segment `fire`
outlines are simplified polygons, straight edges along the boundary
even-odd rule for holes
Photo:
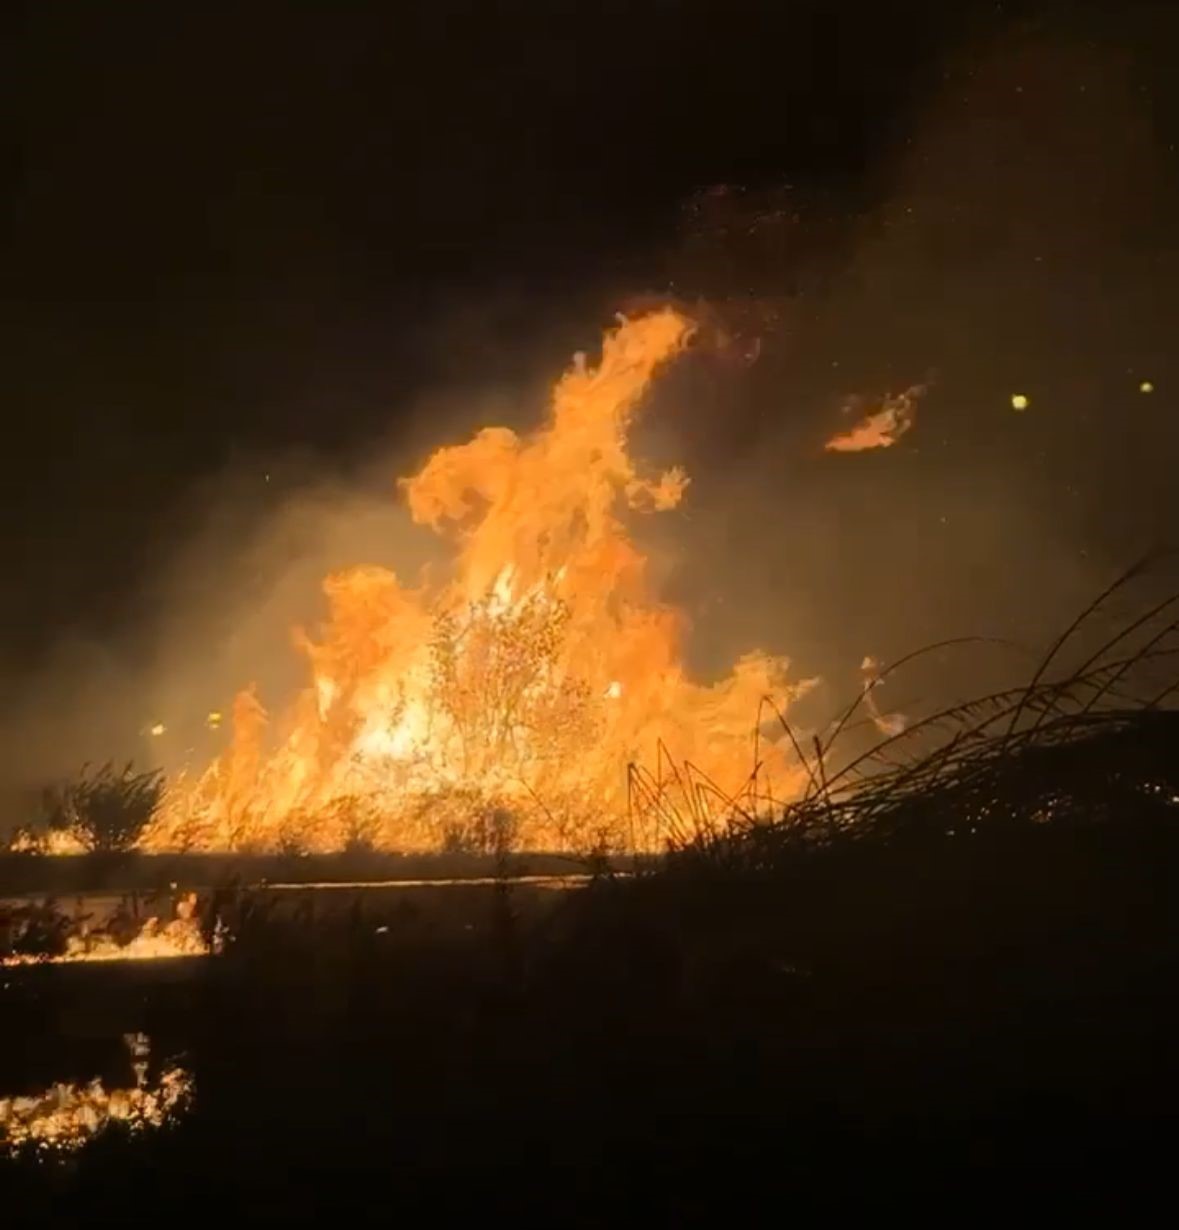
[[[454,544],[454,565],[447,580],[408,584],[383,567],[361,566],[326,578],[329,617],[317,637],[298,631],[295,642],[309,663],[310,684],[274,725],[252,687],[239,694],[231,710],[231,746],[202,775],[172,783],[141,844],[148,849],[336,849],[356,841],[384,848],[488,847],[507,839],[531,849],[571,849],[589,844],[657,841],[657,834],[628,834],[628,764],[668,757],[708,782],[715,798],[789,793],[803,773],[783,744],[753,738],[765,696],[783,708],[801,687],[787,685],[785,660],[756,652],[740,659],[727,679],[709,686],[689,679],[680,656],[686,621],[652,592],[644,556],[628,533],[623,513],[652,514],[676,508],[689,483],[681,468],[644,475],[628,450],[628,432],[637,408],[658,369],[686,348],[693,324],[671,308],[622,321],[606,335],[596,367],[579,356],[556,384],[545,422],[525,437],[501,426],[484,429],[466,443],[441,448],[399,488],[415,521]]]
[[[180,1067],[167,1068],[154,1083],[147,1082],[147,1040],[142,1034],[127,1037],[136,1081],[135,1087],[107,1090],[98,1078],[85,1085],[59,1083],[33,1096],[0,1097],[0,1153],[16,1154],[32,1148],[43,1153],[66,1153],[76,1151],[114,1123],[121,1123],[132,1133],[158,1128],[178,1115],[192,1096],[193,1082],[189,1073]]]
[[[840,452],[853,452],[892,446],[915,425],[917,401],[926,390],[924,386],[914,386],[895,396],[886,396],[879,409],[866,415],[849,431],[835,435],[824,446],[827,451]],[[859,399],[853,399],[845,405],[845,410],[858,409]]]
[[[86,853],[86,846],[72,830],[49,830],[44,833],[35,833],[27,829],[20,829],[9,839],[8,848],[12,853],[39,853],[62,856],[77,855]]]
[[[105,932],[66,935],[64,951],[45,955],[34,953],[9,952],[0,956],[0,967],[48,964],[171,959],[204,956],[213,951],[202,933],[196,914],[197,896],[189,892],[177,904],[175,918],[165,924],[155,917],[147,918],[137,933],[124,943]]]

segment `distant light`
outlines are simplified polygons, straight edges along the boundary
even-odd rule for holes
[[[606,698],[611,699],[618,699],[622,693],[622,684],[618,681],[612,681],[608,686],[605,693]]]
[[[1139,385],[1139,391],[1144,394],[1151,394],[1154,390],[1154,386],[1152,382],[1148,380],[1143,380]]]
[[[1012,395],[1011,400],[1012,408],[1017,411],[1022,411],[1028,408],[1029,404],[1029,398],[1023,394],[1018,393]]]
[[[222,721],[223,716],[220,711],[212,711],[207,714],[206,725],[212,730],[218,729]]]
[[[159,737],[165,733],[166,729],[165,725],[161,723],[156,723],[149,728],[149,734],[154,737]]]

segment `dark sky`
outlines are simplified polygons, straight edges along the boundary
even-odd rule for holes
[[[661,260],[680,201],[699,186],[804,175],[854,185],[898,116],[938,41],[940,5],[910,5],[905,15],[768,3],[408,3],[392,5],[31,5],[15,45],[16,183],[4,236],[7,399],[19,437],[10,440],[10,543],[23,576],[15,633],[26,634],[35,615],[46,633],[71,611],[90,619],[115,607],[121,587],[178,483],[220,465],[235,450],[304,444],[315,449],[345,450],[390,421],[398,396],[445,373],[447,356],[429,353],[429,327],[467,301],[527,299],[518,324],[534,328],[559,303],[609,317],[609,293],[663,288]],[[531,359],[524,336],[501,363]]]
[[[1173,520],[1176,252],[1176,21],[1169,5],[854,4],[640,0],[613,3],[183,4],[38,4],[5,16],[11,187],[5,194],[2,297],[6,420],[4,662],[25,683],[66,638],[123,653],[159,613],[146,596],[220,474],[269,473],[345,472],[381,444],[440,442],[422,399],[436,389],[532,387],[592,339],[617,306],[645,293],[709,298],[766,336],[762,360],[737,377],[722,365],[691,367],[666,391],[694,405],[675,442],[699,478],[687,553],[703,565],[677,582],[706,629],[716,588],[732,592],[733,540],[748,568],[721,640],[783,640],[803,663],[857,658],[874,634],[890,648],[933,634],[1006,628],[1030,607],[1049,618],[1129,553],[1167,536]],[[902,387],[933,372],[935,384],[912,435],[889,454],[831,460],[816,451],[846,394]],[[1007,404],[1012,391],[1029,392],[1033,407],[1017,419]],[[254,495],[259,509],[285,493],[278,481]]]

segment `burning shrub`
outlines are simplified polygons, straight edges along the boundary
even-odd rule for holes
[[[470,797],[468,792],[461,792],[458,810],[452,811],[442,823],[440,845],[442,850],[447,853],[504,855],[510,851],[515,840],[518,827],[517,819],[511,811],[489,800]]]
[[[367,854],[379,848],[382,840],[383,816],[378,803],[370,797],[352,794],[335,801],[334,808],[338,816],[342,837],[342,850],[349,854]]]
[[[38,904],[0,910],[0,964],[14,960],[38,960],[59,958],[67,951],[70,926],[70,920],[58,910],[50,898]]]
[[[299,631],[296,641],[310,668],[310,679],[274,724],[251,687],[234,701],[231,744],[213,764],[186,783],[174,783],[140,843],[145,850],[341,849],[352,840],[386,849],[499,848],[505,839],[498,811],[510,817],[510,841],[534,849],[587,850],[605,827],[614,846],[639,833],[628,821],[626,766],[664,746],[730,795],[750,775],[750,719],[767,694],[784,707],[804,686],[787,684],[785,660],[759,653],[740,658],[729,675],[710,685],[692,680],[683,661],[684,618],[656,594],[645,557],[628,532],[629,514],[663,514],[679,505],[688,477],[678,468],[646,475],[629,450],[628,432],[655,374],[687,346],[696,326],[668,307],[620,323],[605,336],[597,365],[580,355],[555,385],[544,420],[526,434],[489,426],[466,442],[442,447],[399,487],[412,519],[454,544],[454,567],[407,585],[388,569],[363,565],[331,575],[323,583],[329,615],[316,634]],[[765,740],[752,760],[784,799],[806,783],[787,739]],[[351,833],[336,805],[359,794],[371,798],[373,814]]]
[[[74,781],[49,788],[44,792],[42,821],[35,831],[42,835],[41,848],[51,851],[67,842],[84,851],[95,853],[125,852],[135,846],[159,803],[163,787],[163,772],[154,770],[136,773],[130,763],[118,770],[109,763],[89,774],[85,765]]]

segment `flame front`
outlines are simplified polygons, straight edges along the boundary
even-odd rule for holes
[[[148,917],[129,938],[120,939],[108,932],[91,933],[84,924],[79,930],[66,936],[62,951],[42,952],[13,951],[10,944],[0,942],[0,967],[142,960],[167,960],[205,956],[220,950],[222,935],[220,929],[216,930],[212,946],[203,936],[197,914],[198,901],[196,893],[183,894],[176,906],[176,916],[166,923],[154,916]],[[78,848],[68,848],[67,853],[79,852]]]
[[[85,1086],[58,1084],[38,1095],[29,1097],[0,1098],[0,1153],[18,1153],[27,1148],[45,1152],[72,1152],[82,1147],[114,1123],[123,1123],[133,1134],[160,1127],[178,1114],[192,1093],[192,1079],[184,1069],[174,1068],[163,1073],[156,1085],[107,1091],[98,1079]]]
[[[632,415],[658,368],[685,348],[694,327],[683,315],[666,308],[628,321],[606,335],[597,367],[579,357],[555,386],[546,423],[524,438],[505,428],[483,429],[467,443],[441,449],[399,486],[415,521],[454,543],[454,567],[446,582],[406,586],[388,569],[361,566],[326,578],[329,619],[318,638],[299,632],[295,639],[310,664],[311,682],[275,730],[252,688],[238,695],[232,714],[233,739],[226,753],[198,778],[173,782],[142,843],[147,849],[338,849],[354,841],[382,848],[484,847],[507,839],[532,849],[571,849],[602,842],[649,844],[656,836],[628,833],[628,765],[668,755],[722,795],[745,789],[753,766],[754,730],[764,696],[783,706],[798,689],[786,686],[784,659],[748,654],[722,682],[706,687],[687,678],[680,655],[685,621],[652,594],[644,557],[628,534],[620,514],[667,511],[679,504],[689,480],[677,467],[655,477],[640,474],[627,448]],[[786,794],[801,771],[782,747],[762,743],[755,777]]]
[[[163,1126],[183,1112],[193,1097],[193,1079],[187,1071],[175,1066],[167,1068],[154,1083],[148,1081],[150,1039],[142,1033],[125,1035],[135,1081],[132,1087],[107,1090],[98,1078],[85,1085],[61,1083],[32,1096],[0,1097],[0,1156],[35,1152],[43,1156],[64,1155],[80,1149],[117,1122],[134,1135]]]

